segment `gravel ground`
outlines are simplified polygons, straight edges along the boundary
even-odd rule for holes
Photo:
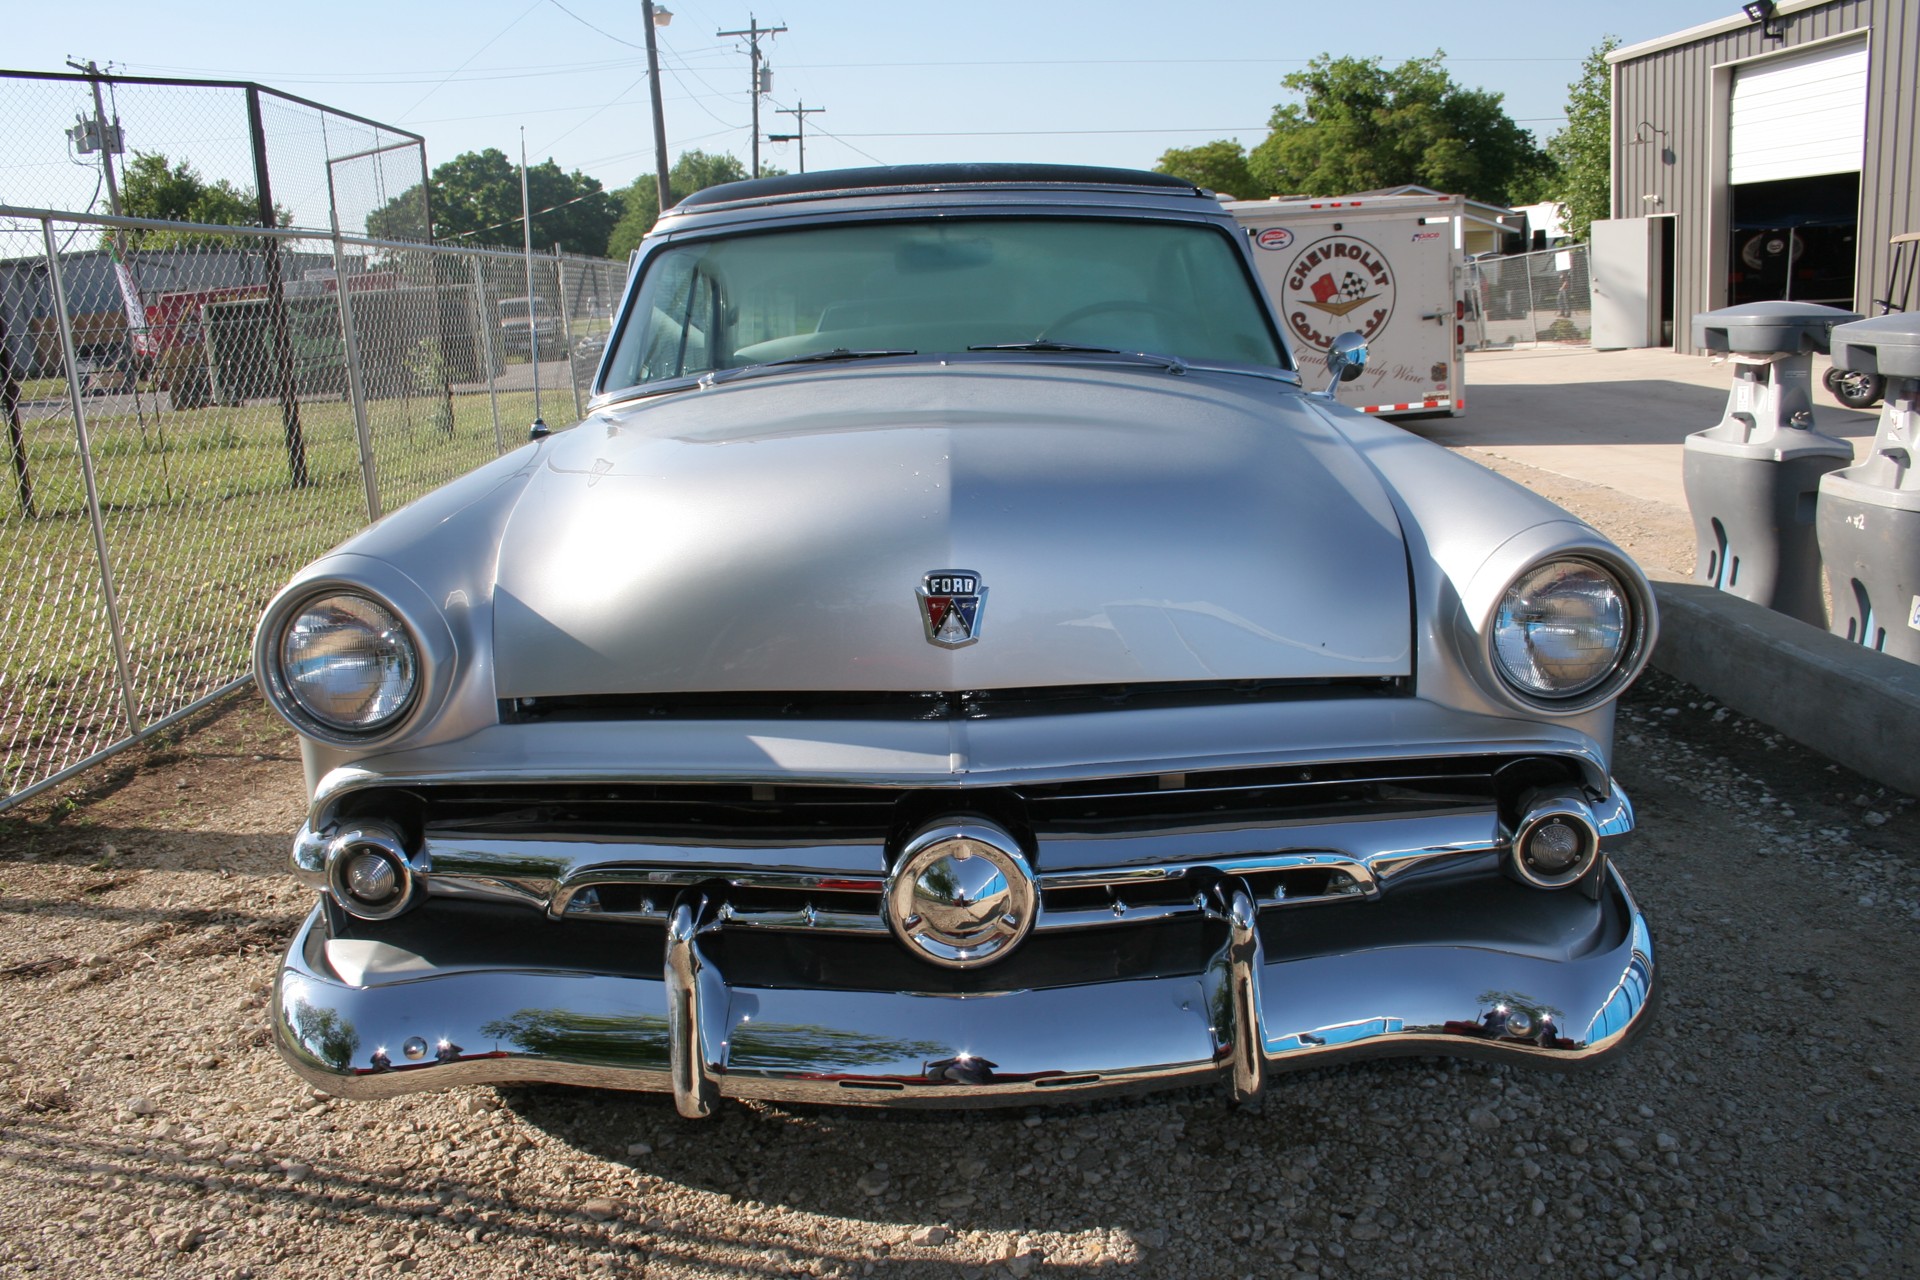
[[[681,1121],[665,1098],[562,1090],[486,1090],[356,1105],[313,1094],[282,1066],[268,1043],[264,1011],[272,968],[307,906],[284,864],[302,786],[293,739],[253,701],[242,701],[47,801],[0,818],[0,1275],[254,1277],[322,1274],[491,1276],[1499,1276],[1547,1270],[1570,1277],[1920,1276],[1919,1180],[1920,810],[1664,677],[1651,674],[1624,701],[1618,769],[1639,811],[1640,835],[1620,860],[1654,925],[1666,1005],[1649,1035],[1617,1067],[1568,1077],[1430,1059],[1334,1068],[1275,1079],[1262,1111],[1238,1112],[1209,1090],[1090,1107],[950,1116],[726,1104],[709,1122]],[[1694,551],[1685,513],[1470,449],[1465,451],[1592,520],[1650,567],[1688,572]]]
[[[292,739],[249,699],[51,802],[0,819],[0,1275],[233,1277],[325,1274],[756,1276],[1491,1276],[1551,1269],[1556,1276],[1920,1276],[1912,1190],[1920,1181],[1915,995],[1920,987],[1920,811],[1657,675],[1628,695],[1619,771],[1639,810],[1642,834],[1621,861],[1654,922],[1667,1004],[1655,1028],[1618,1067],[1569,1077],[1426,1059],[1359,1065],[1278,1078],[1261,1112],[1236,1111],[1210,1090],[1091,1107],[951,1116],[726,1104],[710,1122],[681,1121],[664,1098],[561,1090],[472,1090],[379,1103],[338,1103],[303,1087],[268,1046],[264,1010],[270,974],[306,903],[283,866],[301,790]]]

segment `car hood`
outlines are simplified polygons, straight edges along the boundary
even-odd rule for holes
[[[495,681],[501,698],[671,692],[940,691],[1233,680],[1377,678],[1411,674],[1410,586],[1402,536],[1392,505],[1373,471],[1293,387],[1251,376],[1037,362],[981,362],[794,371],[612,407],[552,440],[510,519],[500,548],[494,606]],[[982,593],[975,640],[955,648],[930,641],[918,591],[929,572],[977,573]]]

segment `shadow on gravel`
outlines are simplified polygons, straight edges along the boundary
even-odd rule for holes
[[[604,1250],[627,1244],[631,1223],[618,1215],[599,1222],[579,1212],[577,1204],[516,1197],[464,1181],[452,1169],[424,1175],[412,1167],[346,1161],[292,1164],[254,1155],[223,1157],[198,1152],[190,1145],[164,1139],[106,1139],[92,1134],[84,1117],[69,1123],[55,1114],[1,1115],[0,1150],[56,1203],[76,1204],[98,1198],[101,1185],[114,1192],[173,1192],[176,1198],[214,1191],[249,1202],[256,1217],[279,1216],[334,1223],[354,1231],[410,1228],[423,1219],[438,1219],[455,1228],[470,1223],[492,1237],[527,1237],[568,1247]]]
[[[1437,1073],[1462,1076],[1484,1089],[1487,1072],[1478,1066],[1415,1059],[1340,1067],[1275,1078],[1261,1110],[1237,1109],[1217,1090],[1198,1088],[1063,1108],[927,1111],[725,1103],[705,1121],[681,1118],[665,1095],[529,1087],[499,1090],[503,1102],[518,1118],[577,1150],[641,1175],[720,1195],[832,1217],[909,1227],[937,1222],[958,1231],[1075,1232],[1107,1227],[1150,1243],[1181,1215],[1216,1216],[1222,1193],[1257,1204],[1317,1167],[1316,1145],[1342,1141],[1335,1129],[1365,1123],[1363,1102],[1380,1088],[1411,1089]],[[1296,1207],[1324,1225],[1339,1210],[1302,1201]],[[1279,1171],[1290,1164],[1301,1171],[1291,1183]]]

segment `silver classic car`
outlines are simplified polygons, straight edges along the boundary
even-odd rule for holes
[[[709,188],[667,213],[644,242],[583,423],[490,463],[381,521],[303,570],[266,610],[255,645],[260,687],[302,737],[310,799],[292,864],[318,899],[277,977],[276,1039],[297,1073],[333,1094],[365,1098],[475,1083],[542,1081],[668,1092],[690,1117],[729,1097],[895,1105],[1028,1104],[1212,1080],[1251,1102],[1273,1072],[1358,1056],[1447,1053],[1552,1067],[1604,1060],[1644,1028],[1656,993],[1649,929],[1607,853],[1634,821],[1610,768],[1615,699],[1645,663],[1655,630],[1652,595],[1635,564],[1586,524],[1473,463],[1336,404],[1332,393],[1366,358],[1356,334],[1338,342],[1309,386],[1255,277],[1244,234],[1210,194],[1164,175],[1062,166],[975,165],[818,172]]]

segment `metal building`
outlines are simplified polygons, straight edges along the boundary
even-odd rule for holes
[[[1595,292],[1611,294],[1614,313],[1604,326],[1596,299],[1595,346],[1691,346],[1688,319],[1693,313],[1755,301],[1788,298],[1876,313],[1887,290],[1891,237],[1920,229],[1915,133],[1920,127],[1920,0],[1758,0],[1727,18],[1612,52],[1612,221],[1594,224]]]

